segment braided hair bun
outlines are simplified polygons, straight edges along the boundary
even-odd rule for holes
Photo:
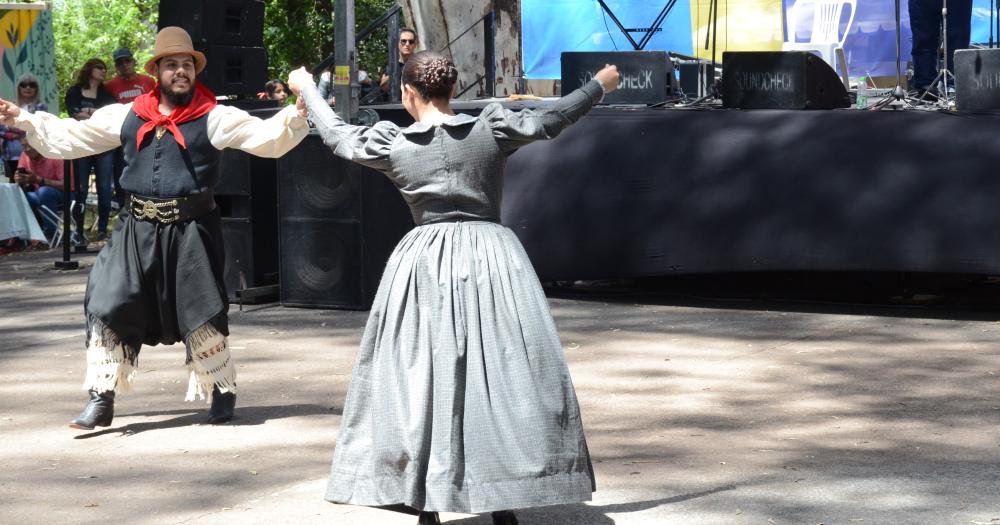
[[[418,92],[424,101],[439,98],[450,98],[454,86],[457,80],[458,74],[457,69],[451,60],[439,53],[431,51],[422,51],[411,56],[404,66],[402,74],[402,83],[410,85]]]

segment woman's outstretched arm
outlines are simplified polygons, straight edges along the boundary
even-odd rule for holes
[[[345,122],[336,114],[322,97],[314,84],[312,76],[303,67],[290,74],[288,84],[293,93],[304,100],[308,110],[309,118],[314,124],[325,144],[332,148],[335,154],[341,157],[373,168],[384,172],[389,170],[391,166],[389,156],[391,145],[399,133],[399,128],[391,122],[383,121],[371,127],[352,125]]]

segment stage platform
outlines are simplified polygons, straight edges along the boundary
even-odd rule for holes
[[[741,271],[871,271],[1000,274],[1000,117],[990,114],[961,114],[923,111],[877,112],[849,110],[822,111],[653,109],[641,107],[597,107],[555,140],[531,144],[514,153],[508,163],[502,219],[521,239],[542,281]],[[399,105],[373,107],[381,117],[404,125],[412,121]],[[476,113],[489,101],[455,102],[457,111]],[[538,106],[547,102],[503,103],[513,109]]]

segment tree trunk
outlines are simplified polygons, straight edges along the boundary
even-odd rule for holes
[[[417,31],[422,50],[439,50],[451,57],[459,71],[458,92],[462,92],[472,84],[477,84],[460,97],[464,99],[480,98],[490,96],[489,81],[494,83],[496,96],[500,97],[519,92],[518,84],[522,81],[520,0],[468,0],[460,3],[443,0],[399,0],[408,25]],[[482,18],[491,8],[491,4],[495,11],[495,57],[496,79],[481,78],[485,73],[484,30]],[[446,48],[454,38],[450,48]]]

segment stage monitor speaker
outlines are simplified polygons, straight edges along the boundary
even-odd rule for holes
[[[1000,109],[1000,49],[971,49],[957,50],[954,55],[956,107],[959,111],[984,111]]]
[[[212,45],[225,45],[251,47],[261,47],[265,44],[263,38],[264,16],[264,2],[256,0],[160,0],[158,27],[178,26],[183,28],[190,34],[195,45],[201,47]]]
[[[228,294],[231,300],[235,298],[235,291],[278,284],[278,240],[276,159],[260,158],[238,150],[228,149],[223,152],[220,162],[220,180],[215,189],[215,197],[222,219],[226,258],[224,276]]]
[[[723,52],[722,98],[724,107],[747,109],[830,109],[850,107],[849,95],[833,68],[818,56],[808,52],[799,51],[783,52],[754,52]]]
[[[561,57],[561,90],[563,97],[591,80],[595,74],[607,64],[617,65],[620,75],[619,89],[604,98],[603,104],[655,104],[663,102],[672,96],[676,82],[672,64],[666,51],[629,51],[609,52],[562,52]]]
[[[261,47],[247,47],[215,45],[198,48],[206,55],[206,67],[198,77],[203,83],[217,95],[232,95],[255,94],[261,91],[267,81],[267,58],[265,49]]]
[[[335,156],[316,133],[311,133],[302,143],[278,161],[279,262],[282,305],[325,308],[366,309],[370,307],[387,260],[395,245],[414,226],[409,210],[395,186],[381,173]]]

